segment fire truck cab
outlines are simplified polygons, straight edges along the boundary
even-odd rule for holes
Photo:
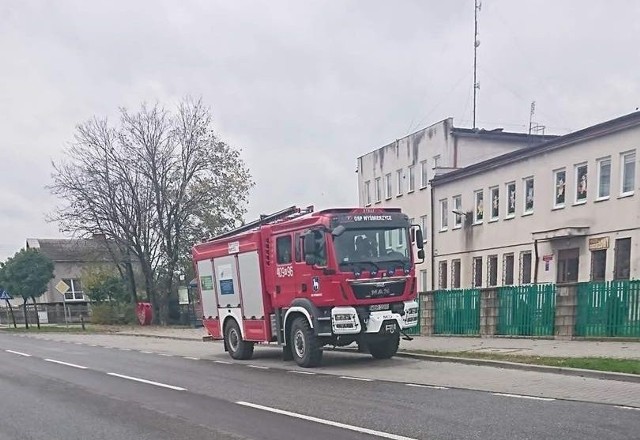
[[[302,209],[291,207],[194,246],[192,256],[198,278],[204,326],[213,340],[224,340],[225,349],[233,359],[251,359],[256,342],[282,345],[284,360],[295,360],[301,367],[313,367],[321,364],[323,346],[345,346],[355,343],[376,358],[390,358],[397,352],[401,333],[410,339],[404,332],[418,323],[417,289],[414,264],[417,258],[424,260],[423,235],[419,226],[410,224],[408,217],[397,209],[328,209],[313,213],[313,207]]]

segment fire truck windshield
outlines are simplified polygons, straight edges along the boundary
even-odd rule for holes
[[[404,267],[410,263],[408,237],[408,228],[397,227],[393,228],[359,229],[348,229],[340,235],[334,238],[334,243],[337,262],[341,269],[356,270],[356,266],[368,269],[372,266],[377,269],[384,269]]]

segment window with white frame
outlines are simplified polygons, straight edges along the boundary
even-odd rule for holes
[[[425,292],[430,289],[428,289],[428,287],[427,270],[421,270],[420,273],[420,282],[421,292]]]
[[[401,169],[396,171],[397,185],[397,196],[401,196],[403,193],[403,169],[402,171]]]
[[[473,260],[473,287],[482,287],[483,273],[483,257],[474,257]]]
[[[427,161],[425,160],[420,163],[421,169],[421,188],[426,188],[428,184],[428,172]]]
[[[448,200],[446,199],[442,199],[444,200],[440,200],[440,215],[441,213],[440,219],[441,221],[440,230],[443,231],[448,229]]]
[[[387,200],[392,198],[392,184],[391,173],[389,173],[385,175],[385,197]]]
[[[65,294],[65,300],[70,301],[79,301],[84,300],[84,293],[82,288],[82,284],[80,279],[63,279],[61,280],[69,286],[69,290]]]
[[[498,220],[499,216],[500,197],[499,194],[499,187],[494,187],[490,189],[491,204],[490,219],[493,221]]]
[[[375,179],[375,199],[376,203],[381,202],[382,194],[382,185],[381,178],[379,177]]]
[[[604,199],[608,199],[610,195],[611,173],[611,161],[610,156],[606,158],[602,158],[597,161],[597,173],[598,183],[597,192],[598,190],[597,198],[601,200]]]
[[[512,218],[515,216],[516,208],[516,182],[510,182],[506,184],[506,193],[507,197],[506,210],[506,218]]]
[[[487,270],[488,275],[487,280],[488,286],[497,286],[498,260],[498,255],[489,255],[487,262],[488,267]]]
[[[409,166],[409,179],[408,192],[413,192],[415,189],[415,166],[411,165],[413,166]]]
[[[448,271],[448,266],[447,261],[440,261],[439,264],[439,280],[438,284],[439,289],[447,289]]]
[[[441,165],[441,156],[439,155],[437,155],[433,157],[434,163],[434,168],[439,168]]]
[[[461,195],[457,195],[452,198],[453,202],[453,210],[456,212],[461,212],[462,210],[462,199]],[[462,220],[463,216],[459,214],[454,214],[454,229],[462,226]]]
[[[560,169],[555,171],[554,172],[554,208],[561,208],[565,207],[566,199],[566,169]]]
[[[575,186],[576,190],[575,197],[575,203],[585,203],[587,199],[588,179],[588,167],[586,163],[582,163],[584,164],[575,165]]]
[[[636,155],[634,150],[633,152],[629,152],[621,154],[621,196],[633,195],[635,188]]]
[[[365,184],[365,197],[366,205],[371,205],[371,196],[370,185],[370,181],[366,181]]]
[[[473,219],[475,224],[482,223],[484,216],[483,196],[484,196],[483,190],[479,190],[474,192],[474,214]]]
[[[524,214],[528,214],[533,213],[534,207],[534,177],[524,178],[523,184],[523,188],[524,192],[523,196],[524,200]]]
[[[427,225],[428,227],[427,215],[425,215],[420,217],[420,224],[423,234],[423,239],[426,243],[427,237]]]
[[[456,260],[452,260],[451,275],[451,287],[455,289],[457,289],[461,287],[461,260],[459,259],[454,259]]]

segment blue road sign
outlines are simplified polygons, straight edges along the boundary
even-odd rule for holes
[[[5,290],[0,290],[0,300],[9,300],[13,299],[11,295]]]

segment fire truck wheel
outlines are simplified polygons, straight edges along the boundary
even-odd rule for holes
[[[235,320],[230,319],[225,326],[225,341],[229,353],[232,358],[238,360],[250,360],[253,354],[254,346],[253,342],[244,341],[242,338],[241,332],[239,327]]]
[[[323,352],[318,340],[315,336],[306,318],[302,317],[296,317],[293,322],[291,328],[290,341],[292,354],[294,359],[299,366],[307,368],[316,367],[320,365]]]
[[[393,335],[381,340],[370,343],[368,347],[371,354],[375,359],[390,359],[397,353],[399,345],[399,335]]]

